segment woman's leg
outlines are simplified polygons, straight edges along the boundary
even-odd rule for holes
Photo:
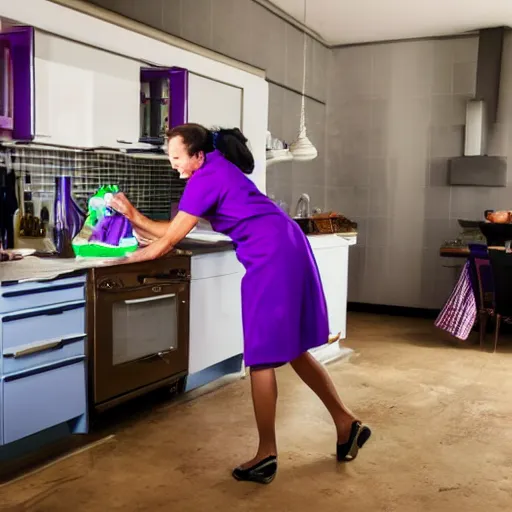
[[[349,437],[352,423],[357,419],[351,411],[343,404],[325,367],[321,364],[309,353],[307,351],[291,362],[291,365],[302,380],[311,388],[324,404],[330,413],[335,423],[338,437],[338,443],[345,443]]]
[[[263,369],[251,369],[250,373],[253,404],[259,436],[259,446],[256,456],[251,460],[241,465],[242,470],[248,468],[260,461],[271,455],[277,455],[277,450],[275,430],[276,403],[277,401],[277,384],[274,368],[267,368]]]

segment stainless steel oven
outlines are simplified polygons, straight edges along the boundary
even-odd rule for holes
[[[184,382],[188,371],[190,260],[189,256],[172,256],[156,261],[95,268],[90,270],[88,286],[88,332],[90,399],[94,408],[99,411],[156,388]]]

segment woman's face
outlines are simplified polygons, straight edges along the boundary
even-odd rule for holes
[[[178,171],[181,179],[187,179],[204,164],[204,154],[202,151],[197,155],[190,157],[184,144],[181,136],[177,136],[169,140],[168,151],[169,160],[173,169]]]

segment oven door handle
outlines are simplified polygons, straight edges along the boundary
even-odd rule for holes
[[[164,278],[166,279],[155,277],[142,277],[144,278],[140,278],[140,282],[144,285],[155,284],[162,285],[173,285],[186,283],[189,282],[185,279],[174,279]]]
[[[149,362],[153,361],[158,358],[162,359],[165,363],[170,364],[168,360],[164,357],[167,355],[173,352],[177,349],[168,349],[163,351],[162,351],[143,357],[136,360],[129,361],[127,364],[132,364],[135,362],[139,363],[142,362]]]
[[[132,286],[124,288],[120,287],[105,288],[99,287],[98,292],[100,294],[116,294],[116,295],[129,293],[138,292],[146,290],[153,290],[155,293],[155,287],[161,288],[163,290],[171,288],[171,289],[176,290],[182,291],[189,283],[182,281],[177,281],[173,282],[169,281],[156,281],[152,283],[147,282],[138,286]]]
[[[172,298],[176,297],[176,293],[171,293],[173,294],[166,294],[148,297],[137,299],[132,299],[124,300],[124,303],[128,305],[133,304],[140,304],[145,303]]]

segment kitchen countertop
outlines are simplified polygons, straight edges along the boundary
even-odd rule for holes
[[[0,282],[13,281],[47,280],[78,271],[93,268],[123,264],[122,259],[118,258],[65,258],[25,256],[22,260],[0,262]],[[168,256],[181,255],[192,256],[225,251],[234,250],[233,242],[225,237],[197,232],[197,233],[183,239]],[[323,235],[307,235],[313,245],[324,245],[332,240],[343,238],[348,245],[353,245],[356,241],[356,233],[351,234]]]
[[[91,268],[111,266],[131,263],[128,261],[123,261],[123,258],[74,258],[40,257],[28,255],[19,260],[9,261],[0,263],[0,282],[13,282],[55,279],[60,276]],[[167,257],[182,255],[187,256],[193,255],[190,251],[182,250],[174,250]]]
[[[39,257],[29,255],[19,260],[0,262],[0,282],[5,282],[54,279],[58,276],[92,268],[125,264],[121,258],[73,258]],[[215,241],[191,239],[186,238],[178,244],[168,257],[175,255],[192,256],[234,249],[232,241],[222,240]]]

